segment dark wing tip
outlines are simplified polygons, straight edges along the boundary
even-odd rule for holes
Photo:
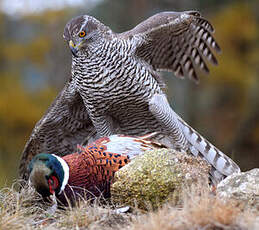
[[[217,43],[216,40],[213,46],[214,50],[218,53],[220,54],[222,51],[220,47]]]
[[[192,67],[188,72],[189,79],[193,80],[197,85],[199,83],[199,79],[195,69],[192,65]]]
[[[207,19],[201,17],[197,17],[199,18],[196,18],[196,24],[201,27],[208,31],[210,33],[214,33],[215,31],[212,25]],[[207,38],[211,37],[211,41],[212,40],[210,45],[217,53],[221,53],[221,49],[220,47],[212,36],[212,34],[209,34],[211,35]]]
[[[218,64],[218,62],[214,55],[212,55],[210,60],[213,65],[217,66]]]
[[[174,72],[174,73],[176,76],[183,79],[184,77],[184,72],[182,67],[179,63]]]
[[[210,32],[210,33],[214,33],[215,31],[215,30],[211,23],[206,19],[202,17],[196,17],[195,20],[197,24],[198,25],[204,28]]]

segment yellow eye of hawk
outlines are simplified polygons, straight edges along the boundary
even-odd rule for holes
[[[79,34],[80,37],[85,37],[86,36],[86,32],[85,31],[81,31]]]

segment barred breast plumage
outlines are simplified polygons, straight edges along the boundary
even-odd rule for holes
[[[137,62],[134,57],[130,56],[126,53],[121,52],[121,50],[132,50],[132,44],[122,42],[116,38],[111,39],[113,40],[100,44],[97,50],[89,50],[83,60],[79,57],[73,57],[72,66],[72,76],[75,80],[76,87],[83,99],[90,117],[96,128],[99,135],[104,136],[116,133],[124,133],[130,135],[140,135],[154,131],[161,131],[160,124],[149,110],[148,106],[148,102],[155,93],[161,94],[163,93],[158,83],[147,68],[142,64]]]

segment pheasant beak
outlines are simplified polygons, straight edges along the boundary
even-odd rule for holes
[[[69,46],[71,51],[73,55],[73,56],[78,57],[77,53],[80,47],[79,48],[80,43],[79,45],[75,45],[73,41],[71,39],[69,42]]]
[[[40,193],[41,195],[46,196],[50,195],[51,192],[49,188],[49,184],[46,178],[46,176],[50,174],[51,172],[52,171],[43,164],[44,163],[39,162],[35,162],[34,165],[33,169],[30,175],[30,181],[33,187],[34,186],[36,190],[36,191]]]

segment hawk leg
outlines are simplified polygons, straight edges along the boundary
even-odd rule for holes
[[[149,108],[151,112],[161,124],[162,125],[166,128],[172,137],[174,144],[175,142],[175,147],[186,151],[188,150],[188,142],[183,133],[181,129],[180,124],[178,119],[178,115],[173,111],[168,102],[165,96],[166,95],[159,94],[155,94],[151,99],[149,103]]]

